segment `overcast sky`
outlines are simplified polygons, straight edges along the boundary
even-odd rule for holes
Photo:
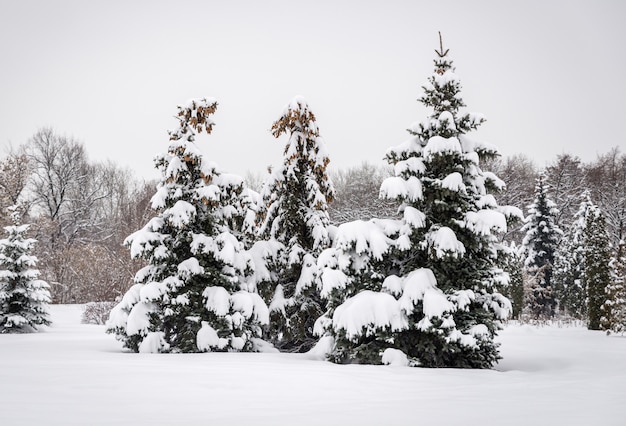
[[[433,70],[434,50],[439,44],[437,32],[441,31],[462,82],[467,111],[484,113],[487,121],[473,137],[496,145],[504,156],[526,153],[541,167],[560,153],[569,152],[588,161],[616,146],[626,147],[623,129],[626,93],[626,2],[618,0],[560,1],[392,1],[291,0],[267,1],[108,1],[0,0],[0,146],[23,144],[42,126],[52,126],[57,132],[73,136],[85,143],[92,160],[109,159],[136,170],[138,176],[157,177],[151,158],[168,147],[167,130],[175,127],[176,105],[194,97],[216,97],[219,103],[213,135],[197,140],[204,153],[226,171],[243,175],[249,170],[260,172],[281,161],[285,139],[275,140],[268,130],[294,95],[303,95],[314,112],[334,168],[353,166],[365,161],[380,165],[386,149],[405,141],[409,124],[424,119],[428,111],[415,100],[421,95],[421,86]]]

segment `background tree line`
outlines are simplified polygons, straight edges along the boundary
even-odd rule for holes
[[[22,208],[22,223],[31,223],[30,236],[38,241],[35,252],[40,264],[41,278],[50,284],[54,303],[79,303],[112,300],[126,290],[138,265],[129,258],[128,251],[121,244],[124,238],[143,224],[148,213],[153,184],[136,178],[130,170],[124,169],[110,162],[91,162],[84,145],[74,138],[59,134],[49,127],[36,132],[28,142],[9,152],[2,161],[0,167],[0,220],[4,226],[9,223],[7,207],[19,203]]]
[[[626,321],[622,318],[626,310],[626,288],[624,284],[624,250],[626,203],[626,156],[615,148],[587,163],[569,154],[560,155],[544,169],[538,170],[527,157],[518,156],[494,162],[491,167],[507,184],[507,189],[500,194],[507,202],[521,207],[528,206],[526,220],[517,228],[512,228],[506,238],[512,250],[506,266],[512,278],[507,293],[513,304],[513,317],[522,319],[545,320],[554,318],[577,319],[585,321],[590,329],[602,329],[615,332],[623,332]]]
[[[89,159],[85,146],[75,138],[61,134],[50,128],[41,128],[25,144],[9,150],[0,163],[0,223],[4,226],[10,223],[7,207],[19,203],[22,207],[23,223],[31,223],[31,237],[38,240],[35,251],[43,279],[50,283],[54,303],[83,303],[93,301],[110,301],[121,295],[130,287],[134,273],[141,265],[131,257],[122,243],[125,238],[143,225],[150,216],[150,199],[154,192],[155,182],[141,179],[132,172],[111,162],[94,162]],[[586,163],[572,154],[560,154],[543,169],[527,156],[520,154],[491,161],[487,167],[507,184],[497,195],[498,204],[516,206],[524,210],[534,201],[536,179],[543,171],[549,189],[550,197],[559,208],[555,223],[562,229],[568,229],[579,207],[581,194],[588,189],[591,198],[605,216],[610,245],[615,248],[626,234],[626,155],[615,148]],[[375,217],[394,217],[397,213],[396,203],[379,198],[380,184],[393,173],[389,166],[364,163],[356,167],[330,172],[336,194],[329,208],[331,222],[336,225],[358,219],[366,220]],[[521,223],[509,229],[505,237],[506,242],[521,245],[524,235]],[[265,176],[249,173],[246,177],[248,188],[259,190]]]
[[[588,190],[593,201],[606,216],[609,238],[612,245],[616,246],[626,233],[626,157],[617,147],[587,163],[572,154],[560,154],[544,168],[538,167],[533,160],[522,154],[496,160],[491,163],[490,169],[506,183],[506,188],[497,195],[499,203],[517,206],[524,210],[532,203],[535,192],[535,182],[540,173],[544,172],[546,184],[549,189],[549,195],[559,209],[556,219],[556,225],[562,229],[566,229],[573,222],[574,216],[579,207],[582,193]],[[520,231],[522,224],[510,230],[505,239],[521,244],[524,235]]]

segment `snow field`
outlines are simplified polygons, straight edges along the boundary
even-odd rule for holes
[[[317,360],[311,355],[264,353],[140,354],[123,352],[120,344],[100,326],[80,324],[81,305],[52,305],[53,325],[40,334],[0,335],[0,425],[7,425],[166,425],[179,424],[296,425],[392,425],[397,424],[470,425],[481,424],[514,425],[621,425],[625,423],[623,407],[626,390],[626,339],[580,328],[537,327],[510,325],[499,336],[503,359],[494,370],[427,369],[389,366],[339,365]]]

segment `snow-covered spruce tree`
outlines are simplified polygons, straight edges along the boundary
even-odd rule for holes
[[[543,173],[537,178],[534,201],[529,207],[525,225],[522,229],[525,233],[523,244],[526,258],[525,265],[529,274],[534,275],[536,284],[532,289],[532,294],[527,295],[532,304],[529,308],[529,313],[536,318],[548,319],[553,317],[556,305],[555,295],[552,286],[552,279],[555,253],[562,237],[562,232],[555,223],[555,219],[558,212],[556,205],[552,202],[548,195],[548,185],[545,178]]]
[[[242,178],[220,173],[215,164],[204,159],[195,143],[196,134],[204,131],[210,133],[214,124],[211,117],[218,105],[214,99],[195,99],[178,108],[179,127],[170,133],[170,142],[167,153],[156,157],[155,162],[162,175],[156,194],[152,197],[152,207],[158,212],[144,227],[127,238],[125,244],[130,248],[132,258],[144,258],[149,264],[137,272],[134,285],[112,311],[106,327],[130,350],[142,352],[186,352],[234,350],[241,351],[253,350],[253,339],[262,335],[261,325],[268,323],[268,309],[256,291],[250,278],[251,260],[229,227],[238,208],[231,204],[242,189]]]
[[[261,293],[270,304],[270,319],[269,338],[280,350],[301,352],[310,349],[317,340],[313,333],[314,322],[326,311],[316,285],[316,264],[319,253],[330,245],[328,204],[333,198],[334,190],[327,171],[329,159],[314,116],[307,103],[302,97],[295,97],[285,108],[282,115],[272,126],[272,133],[276,138],[286,133],[289,138],[285,147],[283,164],[272,171],[262,191],[264,205],[259,214],[259,232],[266,252],[264,256],[267,269],[274,272],[258,285]]]
[[[420,213],[415,210],[416,216],[405,221],[390,219],[372,219],[368,221],[357,220],[339,225],[335,233],[333,246],[323,251],[318,258],[320,277],[319,283],[321,294],[328,302],[328,309],[315,325],[316,335],[323,336],[322,341],[331,342],[330,349],[323,344],[330,360],[337,363],[354,362],[380,364],[386,349],[395,350],[392,344],[398,332],[408,327],[408,320],[395,296],[401,286],[401,279],[397,276],[402,252],[406,252],[412,246],[409,237],[412,220],[422,220]]]
[[[584,239],[585,243],[583,252],[584,258],[584,263],[583,282],[586,288],[587,294],[587,304],[588,326],[590,330],[601,330],[602,307],[605,303],[607,299],[606,288],[611,281],[609,264],[610,260],[610,248],[608,236],[606,229],[606,222],[604,216],[598,207],[594,205],[589,208],[586,220],[586,225],[584,231]]]
[[[332,294],[333,288],[344,291],[344,302],[326,314],[321,325],[335,340],[330,356],[335,361],[386,362],[400,358],[415,366],[489,368],[500,358],[494,338],[502,320],[510,314],[511,303],[495,289],[509,280],[508,276],[496,265],[502,248],[496,235],[507,229],[507,216],[521,216],[519,209],[499,207],[490,191],[504,185],[494,174],[482,171],[480,162],[497,154],[495,148],[472,140],[465,135],[479,126],[485,120],[481,114],[460,114],[459,109],[465,106],[460,95],[461,85],[446,51],[442,46],[435,61],[435,72],[428,80],[420,101],[433,110],[427,119],[409,130],[413,137],[403,144],[388,151],[387,158],[394,168],[396,174],[383,182],[380,193],[383,198],[399,201],[402,218],[395,225],[370,223],[366,238],[346,236],[347,246],[361,256],[355,259],[334,255],[328,260],[325,252],[321,279],[324,292]],[[362,271],[360,263],[365,260],[367,279],[351,276],[352,270]],[[339,226],[337,240],[341,241],[343,228]],[[375,262],[384,266],[379,270]]]
[[[621,240],[609,264],[611,275],[611,282],[606,288],[606,300],[602,307],[603,316],[601,322],[602,328],[607,330],[607,334],[610,333],[624,334],[626,331],[626,241]]]
[[[589,190],[582,193],[582,199],[573,221],[568,230],[563,237],[555,254],[554,269],[552,280],[561,313],[579,319],[586,319],[586,291],[582,279],[584,268],[584,231],[588,210],[593,204],[591,200]]]
[[[0,333],[20,333],[36,331],[39,325],[50,325],[49,314],[50,293],[48,283],[38,279],[39,272],[36,268],[37,258],[30,254],[36,241],[25,236],[30,225],[20,225],[21,217],[18,206],[14,205],[9,208],[13,225],[5,227],[7,238],[0,240]]]

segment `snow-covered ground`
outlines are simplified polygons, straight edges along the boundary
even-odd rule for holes
[[[169,425],[203,424],[240,425],[388,425],[414,424],[443,425],[626,425],[626,337],[612,336],[573,327],[553,327],[509,326],[500,335],[503,359],[495,370],[428,369],[384,366],[340,365],[310,359],[305,355],[267,353],[259,354],[223,353],[187,354],[135,354],[122,351],[119,343],[100,326],[80,324],[81,306],[52,306],[53,326],[43,332],[29,335],[0,335],[0,425],[94,425],[98,424]]]

